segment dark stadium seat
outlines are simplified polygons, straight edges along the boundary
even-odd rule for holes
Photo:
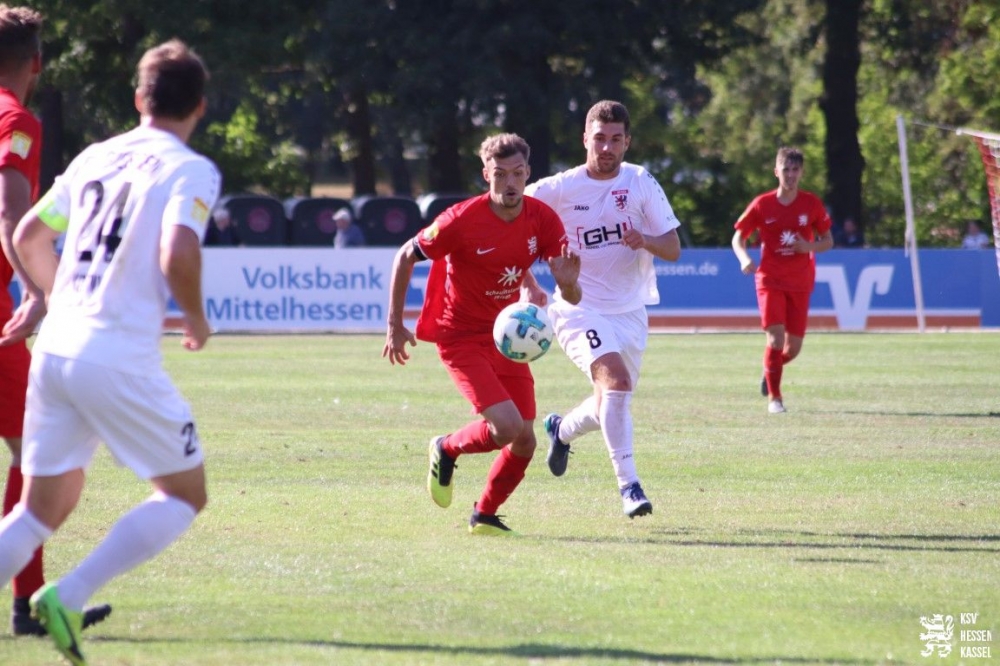
[[[336,226],[332,215],[341,208],[347,208],[354,215],[353,207],[348,200],[334,197],[299,197],[284,200],[285,212],[289,227],[288,244],[294,246],[332,246],[336,231]]]
[[[414,236],[424,225],[420,210],[415,200],[407,197],[387,196],[369,196],[356,198],[352,202],[356,215],[356,219],[364,234],[368,244],[374,246],[398,246]]]
[[[241,194],[224,197],[219,204],[228,210],[237,229],[241,242],[248,246],[282,246],[287,244],[288,228],[284,207],[280,201],[273,197],[262,195]]]
[[[442,212],[449,207],[476,195],[456,193],[427,193],[417,198],[417,202],[424,220],[425,224],[429,224]]]

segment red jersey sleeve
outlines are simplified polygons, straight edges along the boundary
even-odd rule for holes
[[[9,105],[0,107],[0,168],[11,167],[22,173],[28,180],[31,186],[33,200],[38,198],[41,144],[41,130],[39,121],[24,108]]]
[[[758,230],[762,222],[761,208],[760,203],[764,194],[755,198],[747,207],[735,223],[734,228],[739,231],[744,238],[748,238],[754,231]]]

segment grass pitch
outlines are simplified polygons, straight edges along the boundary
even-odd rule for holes
[[[494,455],[460,458],[453,507],[439,510],[425,494],[426,446],[430,436],[452,430],[472,417],[427,344],[418,345],[407,367],[392,367],[380,357],[382,336],[218,337],[196,355],[181,350],[178,338],[165,338],[166,365],[194,408],[208,457],[211,503],[189,533],[156,560],[109,584],[94,600],[114,603],[113,617],[86,633],[85,652],[93,664],[129,665],[330,664],[542,664],[789,663],[795,664],[960,663],[962,647],[987,646],[1000,658],[1000,338],[991,333],[809,335],[802,356],[784,371],[785,415],[768,415],[758,388],[764,337],[759,334],[653,335],[634,403],[637,466],[655,513],[633,521],[625,519],[603,443],[595,433],[576,442],[568,473],[557,480],[547,472],[541,416],[573,407],[588,391],[587,381],[557,349],[534,364],[539,402],[539,449],[522,485],[502,510],[518,539],[471,537],[465,525]],[[114,519],[149,492],[102,451],[96,461],[80,507],[47,547],[48,574],[54,579],[85,555]],[[60,662],[47,640],[0,636],[0,664],[37,665]],[[924,657],[921,617],[953,616],[950,657]],[[962,630],[990,631],[990,642],[963,640]]]

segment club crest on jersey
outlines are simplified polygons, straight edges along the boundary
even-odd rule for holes
[[[21,131],[14,131],[11,136],[10,143],[10,151],[23,159],[26,159],[31,149],[32,143],[31,137]]]
[[[498,283],[505,286],[509,286],[517,283],[521,277],[522,271],[516,267],[509,267],[505,268],[501,276],[498,280]]]
[[[533,236],[528,239],[528,253],[533,256],[537,253],[537,237]]]
[[[620,211],[623,211],[627,209],[628,189],[624,190],[620,190],[612,191],[612,194],[616,208]]]
[[[808,223],[808,219],[807,215],[804,214],[799,216],[798,221],[799,226],[806,226]]]

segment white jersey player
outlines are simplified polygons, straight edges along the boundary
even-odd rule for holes
[[[102,584],[155,556],[186,531],[207,501],[202,451],[190,409],[161,366],[159,347],[167,301],[171,294],[186,317],[183,345],[192,350],[202,349],[210,334],[201,296],[201,238],[221,188],[220,175],[214,164],[185,145],[205,110],[204,90],[208,75],[200,58],[178,39],[147,50],[139,64],[136,106],[140,114],[140,127],[84,150],[18,225],[13,241],[27,273],[45,293],[49,311],[34,346],[24,430],[23,465],[27,479],[22,502],[0,525],[0,583],[21,569],[28,556],[60,526],[78,503],[86,469],[102,440],[117,460],[153,485],[152,495],[121,518],[82,563],[58,582],[45,585],[31,599],[31,607],[61,652],[73,664],[85,663],[79,638],[84,603]],[[64,231],[66,236],[61,259],[53,253],[53,242]]]
[[[556,477],[565,473],[571,442],[587,432],[601,429],[617,478],[625,514],[631,518],[651,513],[652,505],[643,492],[634,462],[631,396],[637,383],[648,332],[648,317],[644,306],[659,303],[652,257],[676,261],[680,256],[679,223],[659,183],[644,168],[622,161],[631,139],[628,110],[619,102],[601,101],[589,110],[583,139],[587,152],[587,163],[529,185],[525,193],[549,204],[562,217],[571,249],[581,256],[580,284],[584,295],[578,306],[556,299],[549,309],[558,340],[572,361],[590,377],[595,393],[562,417],[550,413],[544,423],[551,442],[547,461]]]

